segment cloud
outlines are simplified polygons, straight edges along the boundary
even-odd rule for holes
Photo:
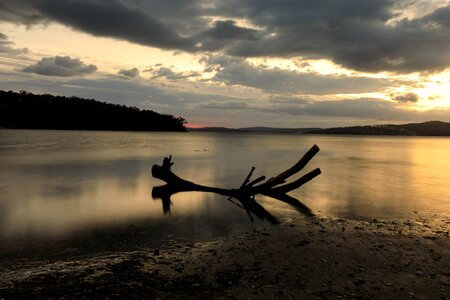
[[[104,1],[100,0],[51,0],[33,1],[19,0],[20,8],[15,4],[3,4],[12,14],[16,13],[16,21],[23,20],[30,23],[33,19],[23,15],[19,10],[21,8],[27,11],[31,11],[36,23],[54,21],[97,36],[117,38],[144,45],[158,47],[166,49],[191,49],[194,43],[189,39],[181,36],[175,31],[171,27],[167,26],[139,8],[130,1],[130,5],[117,0]],[[10,20],[15,18],[2,16]]]
[[[197,105],[198,108],[207,109],[217,109],[236,110],[240,110],[247,109],[248,105],[244,102],[240,101],[208,101]]]
[[[0,1],[0,20],[21,24],[30,25],[38,23],[45,21],[46,17],[37,11],[33,6],[32,0],[22,0],[8,1],[2,0],[4,1]]]
[[[417,94],[410,92],[406,93],[395,93],[390,95],[392,100],[396,101],[400,103],[412,103],[416,102],[419,100],[419,96]]]
[[[4,34],[0,32],[0,53],[10,53],[14,49],[11,47],[12,43],[13,42],[9,41],[7,35]]]
[[[258,31],[253,29],[237,26],[235,21],[231,20],[226,20],[222,21],[216,21],[213,27],[204,32],[202,36],[207,37],[214,39],[223,39],[227,40],[236,39],[245,39],[256,40]]]
[[[154,80],[129,80],[113,75],[107,76],[100,74],[94,78],[33,76],[27,73],[0,72],[0,89],[17,91],[24,90],[36,93],[48,93],[69,96],[75,95],[81,97],[150,109],[183,117],[190,121],[209,125],[235,127],[255,126],[260,125],[278,127],[331,127],[351,124],[355,125],[394,122],[410,122],[430,120],[437,120],[450,121],[450,110],[446,109],[423,111],[415,111],[395,102],[372,98],[348,99],[333,101],[315,101],[311,98],[271,95],[260,98],[248,98],[240,94],[240,98],[203,89],[186,91],[173,86],[159,86]]]
[[[212,27],[199,34],[196,38],[198,42],[199,48],[203,51],[214,51],[223,49],[229,47],[233,44],[238,43],[242,40],[259,40],[259,31],[254,29],[237,26],[235,21],[231,20],[224,20],[222,21],[216,21]]]
[[[273,1],[237,0],[227,2],[217,9],[231,15],[236,15],[236,10],[239,17],[250,21],[257,26],[264,28],[266,38],[255,41],[246,40],[225,50],[230,54],[246,57],[253,56],[301,56],[309,58],[328,58],[339,64],[351,69],[370,72],[389,71],[402,73],[439,70],[450,64],[450,56],[447,50],[450,42],[450,25],[448,21],[450,14],[449,6],[440,8],[429,14],[417,19],[404,19],[394,22],[396,17],[395,8],[403,2],[388,0],[364,0],[330,1],[326,0],[308,1],[287,0],[280,3]]]
[[[413,121],[440,120],[449,120],[450,113],[450,109],[434,109],[427,111],[423,111],[407,109],[392,101],[388,101],[374,98],[362,98],[358,99],[353,99],[330,101],[312,101],[304,105],[298,106],[295,108],[287,107],[286,109],[278,108],[274,111],[295,116],[311,116],[335,118],[338,120],[341,118],[349,118],[359,120],[368,120],[369,124],[379,121],[394,121],[398,122]]]
[[[133,69],[123,69],[119,70],[118,74],[126,77],[133,78],[138,78],[140,74],[140,73],[139,69],[135,68],[131,68]]]
[[[400,83],[394,80],[386,79],[340,75],[323,75],[315,73],[308,73],[253,65],[241,58],[225,56],[210,56],[201,58],[201,62],[214,67],[216,73],[213,80],[231,85],[241,85],[260,89],[271,92],[288,93],[317,94],[316,95],[337,93],[341,94],[350,93],[366,93],[379,91],[389,86],[394,86]]]
[[[13,48],[14,43],[13,42],[9,40],[8,36],[0,32],[0,53],[5,54],[14,55],[18,55],[23,54],[28,52],[28,49],[24,48],[23,49],[19,49]]]
[[[405,114],[402,113],[403,111],[396,108],[395,104],[391,102],[379,99],[356,99],[354,100],[322,101],[314,102],[304,107],[303,112],[305,114],[333,117],[347,117],[371,119],[390,119],[392,120],[404,118]]]
[[[429,13],[415,17],[399,19],[399,11],[421,6],[420,2],[389,0],[355,0],[337,1],[321,0],[309,1],[287,0],[283,1],[237,0],[220,1],[216,0],[185,1],[179,0],[150,0],[146,1],[98,0],[17,0],[0,2],[0,20],[30,25],[38,23],[58,22],[67,26],[98,36],[120,39],[143,45],[190,52],[211,51],[244,57],[291,57],[298,56],[311,59],[324,58],[350,69],[368,72],[387,71],[401,73],[437,71],[450,66],[450,7],[445,4],[428,6]]]
[[[87,65],[80,60],[75,58],[74,59],[67,56],[57,56],[53,57],[45,57],[35,64],[26,67],[21,71],[29,73],[34,73],[47,76],[54,76],[67,77],[83,75],[92,73],[96,71],[97,67],[92,64]]]
[[[200,73],[196,72],[177,72],[172,70],[171,68],[163,66],[159,66],[158,68],[151,68],[145,71],[152,73],[152,77],[153,79],[158,78],[165,78],[171,81],[174,81],[187,79],[192,77],[196,77],[200,76]]]

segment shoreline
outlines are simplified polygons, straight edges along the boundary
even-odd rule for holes
[[[170,299],[175,297],[182,298],[230,299],[234,298],[335,299],[450,299],[450,222],[443,218],[417,218],[398,220],[378,220],[362,221],[333,218],[319,218],[313,219],[291,218],[278,225],[236,233],[222,240],[196,243],[178,243],[167,249],[151,249],[139,251],[110,253],[63,260],[47,260],[28,262],[23,260],[3,266],[0,275],[0,298],[140,298]]]

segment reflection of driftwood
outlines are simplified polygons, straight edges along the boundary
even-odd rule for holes
[[[293,206],[301,212],[307,215],[312,215],[311,211],[298,200],[286,194],[300,187],[320,174],[321,172],[319,168],[313,170],[293,182],[284,184],[288,178],[302,170],[320,149],[315,144],[294,166],[262,183],[266,178],[262,176],[250,181],[250,179],[255,168],[253,167],[242,184],[238,189],[227,189],[200,185],[183,179],[174,174],[171,170],[171,166],[174,164],[171,160],[171,156],[164,158],[162,166],[154,164],[152,168],[152,173],[153,177],[166,181],[166,185],[153,188],[152,194],[153,198],[162,199],[164,212],[170,212],[170,196],[178,192],[191,191],[210,192],[228,196],[230,201],[237,199],[240,203],[232,202],[246,210],[252,219],[250,212],[263,219],[267,219],[274,224],[278,223],[277,219],[268,212],[260,205],[255,200],[255,195],[260,194],[265,195],[287,203]]]

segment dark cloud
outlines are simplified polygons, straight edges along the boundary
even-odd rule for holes
[[[84,64],[81,60],[67,56],[58,56],[54,57],[47,57],[43,58],[37,63],[24,68],[22,72],[41,74],[39,75],[52,76],[67,77],[83,75],[92,73],[96,71],[97,67],[92,64]]]
[[[215,39],[223,39],[227,40],[232,39],[244,39],[257,40],[257,30],[236,26],[236,22],[232,20],[226,20],[224,21],[216,21],[214,27],[208,30],[204,34],[204,36]]]
[[[22,0],[12,1],[0,0],[0,19],[16,23],[23,23],[29,25],[54,21],[97,36],[117,38],[140,44],[168,49],[193,49],[194,43],[189,39],[181,36],[169,26],[162,23],[138,7],[139,1],[124,1],[112,0],[108,1],[100,0]],[[158,16],[158,12],[153,9],[149,10]]]
[[[439,8],[427,15],[413,19],[393,20],[399,16],[395,13],[408,5],[419,5],[413,1],[383,0],[352,0],[340,1],[318,0],[230,0],[226,1],[212,0],[185,1],[181,0],[110,0],[18,0],[12,1],[0,0],[0,20],[11,22],[29,24],[55,21],[94,35],[121,39],[144,45],[168,49],[194,52],[203,51],[219,51],[232,55],[245,57],[266,56],[282,57],[299,56],[307,58],[326,58],[348,68],[368,72],[388,71],[400,73],[440,70],[450,65],[450,6]],[[250,27],[239,25],[235,20],[244,20]]]
[[[18,0],[12,1],[4,0],[0,0],[0,20],[21,24],[30,25],[46,21],[46,17],[39,12],[34,8],[32,4],[32,0]]]
[[[211,66],[215,66],[216,73],[213,80],[225,83],[231,85],[241,85],[260,89],[273,92],[286,93],[318,94],[349,93],[364,93],[380,91],[389,86],[394,86],[400,84],[394,80],[363,77],[354,77],[343,75],[323,75],[315,73],[306,73],[275,68],[267,68],[253,65],[240,58],[224,56],[203,57],[200,61]]]
[[[123,69],[119,70],[118,74],[126,77],[133,78],[138,78],[140,74],[140,73],[139,69],[135,68],[131,68],[133,69]]]
[[[227,20],[223,21],[216,21],[213,26],[213,27],[203,32],[195,38],[199,41],[199,48],[204,51],[213,51],[218,50],[229,47],[234,44],[242,40],[258,40],[259,31],[253,29],[237,26],[235,21],[231,20]]]
[[[118,38],[141,44],[159,47],[169,49],[188,49],[192,47],[192,42],[188,39],[182,37],[169,27],[160,22],[151,16],[136,8],[127,6],[116,0],[102,1],[76,1],[46,0],[38,2],[37,7],[41,12],[51,19],[98,36],[102,36]]]
[[[442,28],[450,28],[450,6],[448,6],[436,10],[432,13],[422,19],[422,23],[429,23],[434,24],[441,27]]]
[[[395,93],[390,95],[392,100],[396,101],[400,103],[413,103],[418,101],[419,100],[419,96],[417,94],[410,92],[406,93]]]
[[[449,12],[449,7],[440,9],[429,15],[413,20],[406,19],[388,24],[387,21],[397,16],[393,11],[399,1],[389,0],[362,0],[334,1],[323,0],[305,1],[274,1],[238,0],[226,2],[219,10],[234,15],[233,8],[239,13],[239,17],[251,20],[255,25],[263,27],[268,37],[257,41],[245,41],[227,49],[229,53],[246,57],[251,56],[299,56],[314,58],[328,58],[339,64],[352,69],[371,72],[383,71],[406,72],[438,70],[450,64],[450,56],[448,50],[450,42]]]
[[[216,13],[211,11],[216,0],[192,0],[188,1],[184,0],[126,0],[123,2],[132,5],[138,9],[146,12],[156,18],[161,22],[168,25],[172,29],[177,31],[181,36],[194,36],[206,30],[209,26],[209,20],[204,17]]]

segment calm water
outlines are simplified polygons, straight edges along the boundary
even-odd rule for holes
[[[0,253],[5,257],[24,252],[38,253],[50,250],[54,255],[69,252],[78,253],[168,245],[174,240],[188,240],[192,241],[225,236],[232,231],[243,227],[270,226],[267,222],[257,221],[251,224],[245,212],[220,195],[201,193],[181,193],[172,197],[171,214],[163,215],[161,201],[151,198],[152,187],[164,184],[150,176],[150,168],[155,163],[161,163],[164,156],[172,154],[174,163],[173,171],[182,177],[203,184],[222,187],[239,187],[252,165],[256,167],[255,176],[265,175],[272,176],[291,166],[315,143],[322,149],[309,164],[305,171],[320,167],[323,174],[291,194],[318,215],[354,218],[398,218],[415,215],[448,217],[450,213],[450,138],[314,136],[258,134],[198,133],[156,133],[0,130]],[[302,215],[288,205],[269,198],[259,197],[259,202],[278,219]]]

